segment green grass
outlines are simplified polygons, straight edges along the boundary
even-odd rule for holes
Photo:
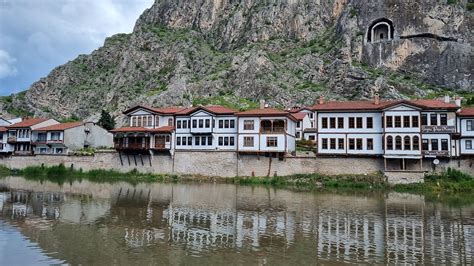
[[[237,97],[233,95],[223,93],[225,94],[206,98],[199,97],[192,100],[193,105],[204,105],[202,106],[211,105],[220,105],[229,108],[239,110],[244,110],[256,108],[258,107],[258,103],[253,101],[249,99]]]
[[[18,171],[16,174],[24,177],[29,180],[49,181],[61,184],[78,180],[83,180],[83,179],[101,183],[106,182],[126,182],[134,184],[167,181],[178,181],[180,176],[174,175],[166,175],[146,173],[140,173],[135,169],[129,172],[125,172],[125,173],[112,170],[93,170],[85,172],[80,169],[79,170],[70,168],[66,168],[62,163],[57,166],[52,166],[48,167],[44,166],[31,166]]]

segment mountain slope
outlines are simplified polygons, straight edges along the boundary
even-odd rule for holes
[[[472,38],[471,34],[472,16],[471,5],[465,1],[341,0],[273,0],[223,0],[190,0],[184,1],[156,0],[155,4],[140,16],[131,34],[119,34],[106,39],[104,45],[89,55],[83,55],[55,69],[46,77],[33,84],[26,93],[3,101],[0,107],[11,113],[27,112],[44,116],[94,118],[104,108],[117,116],[128,107],[139,103],[157,106],[216,103],[241,108],[253,107],[260,98],[265,98],[273,105],[283,107],[310,104],[321,94],[334,99],[369,98],[375,91],[388,98],[424,97],[443,93],[448,90],[458,93],[472,93]],[[394,40],[373,44],[367,41],[370,24],[380,18],[386,18],[394,23]]]

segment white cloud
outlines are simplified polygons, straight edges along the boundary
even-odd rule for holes
[[[139,15],[153,4],[153,0],[0,0],[0,50],[9,51],[8,58],[17,62],[10,60],[5,71],[3,59],[0,72],[9,73],[8,77],[0,74],[0,92],[17,88],[25,89],[33,82],[46,75],[55,67],[75,58],[79,54],[89,53],[103,44],[105,38],[114,34],[131,32]],[[17,75],[12,77],[13,73],[12,63],[15,63]]]
[[[0,79],[7,77],[16,75],[17,74],[17,70],[14,65],[16,61],[16,59],[11,57],[6,51],[2,50],[0,50]]]

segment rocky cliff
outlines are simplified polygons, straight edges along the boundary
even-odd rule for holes
[[[74,60],[56,68],[46,77],[33,84],[25,93],[11,97],[0,104],[0,108],[11,113],[27,112],[42,116],[94,118],[104,108],[117,115],[128,107],[140,103],[156,106],[202,104],[212,103],[242,108],[252,107],[261,98],[267,99],[272,105],[283,107],[312,104],[320,94],[333,99],[369,98],[376,92],[388,98],[430,97],[449,91],[460,94],[472,94],[472,42],[473,4],[463,0],[419,0],[415,1],[393,0],[163,0],[157,1],[139,17],[132,34],[119,34],[106,39],[104,45],[89,55],[81,55]]]

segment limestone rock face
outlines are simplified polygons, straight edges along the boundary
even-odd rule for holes
[[[429,94],[441,93],[442,87],[457,92],[472,92],[472,36],[473,12],[466,0],[460,0],[453,4],[442,1],[422,0],[416,1],[394,0],[198,0],[157,0],[139,18],[132,33],[115,35],[106,39],[104,45],[89,55],[83,55],[55,69],[46,77],[33,84],[22,97],[14,97],[10,103],[3,103],[0,107],[7,111],[20,109],[38,115],[54,117],[68,117],[74,114],[80,118],[95,119],[102,109],[108,110],[119,119],[121,112],[134,104],[162,105],[221,104],[241,108],[255,107],[259,99],[267,99],[272,106],[283,107],[313,104],[320,95],[335,99],[362,99],[372,97],[375,90],[387,98],[423,97]],[[370,31],[377,21],[386,21],[391,27],[391,37],[380,35],[382,31]],[[377,43],[370,39],[385,38]]]

